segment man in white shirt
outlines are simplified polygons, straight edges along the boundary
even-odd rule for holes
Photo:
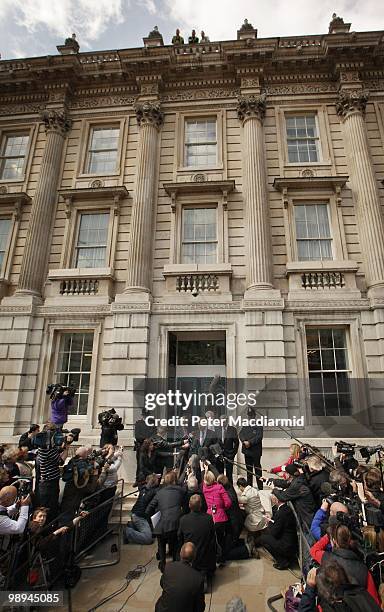
[[[20,510],[19,517],[16,521],[9,516],[15,509],[15,503],[17,495],[17,489],[13,486],[7,486],[0,490],[0,535],[9,535],[22,534],[26,528],[29,512],[29,506],[31,501],[29,496],[22,498],[20,502]]]

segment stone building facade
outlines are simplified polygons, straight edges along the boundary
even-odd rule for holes
[[[201,376],[282,381],[278,414],[305,414],[306,427],[302,434],[327,446],[334,437],[380,436],[384,426],[383,368],[384,364],[384,32],[350,32],[350,25],[334,15],[327,35],[262,39],[248,22],[237,32],[237,40],[168,47],[155,29],[145,40],[142,48],[81,53],[75,38],[67,39],[54,56],[0,61],[0,433],[4,441],[25,430],[30,422],[43,422],[50,412],[45,385],[56,380],[72,381],[79,390],[70,424],[82,426],[83,435],[94,441],[98,434],[97,413],[115,406],[129,426],[133,421],[132,379]],[[277,432],[265,445],[273,450],[288,443]],[[131,445],[132,430],[128,427],[121,440]]]

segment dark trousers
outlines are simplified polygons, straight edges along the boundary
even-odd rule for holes
[[[49,509],[48,514],[47,522],[52,521],[58,515],[59,511],[59,494],[60,490],[59,483],[59,478],[54,480],[50,480],[44,481],[40,480],[39,485],[38,493],[39,499],[39,504]]]
[[[253,486],[253,473],[255,473],[258,487],[261,491],[263,488],[263,483],[261,479],[260,479],[262,474],[261,467],[261,452],[251,456],[249,455],[245,455],[245,460],[247,471],[247,483],[249,486]]]
[[[279,540],[268,534],[261,534],[256,540],[257,547],[258,546],[264,547],[267,551],[269,551],[274,558],[278,563],[283,563],[293,561],[295,558],[295,551],[283,549]]]
[[[228,462],[230,461],[225,461],[225,472],[227,477],[229,481],[233,484],[233,463]]]
[[[249,552],[245,544],[244,539],[240,539],[235,543],[233,543],[231,547],[226,550],[226,560],[242,560],[250,558]]]
[[[217,541],[220,548],[218,552],[218,562],[221,563],[225,561],[226,541],[226,537],[228,525],[228,521],[215,523],[215,529]]]
[[[166,548],[167,542],[169,547],[169,552],[172,557],[173,562],[177,560],[178,546],[178,540],[177,531],[171,531],[157,536],[158,544],[158,555],[160,564],[164,567],[166,560]]]

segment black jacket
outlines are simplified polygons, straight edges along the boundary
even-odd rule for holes
[[[192,512],[181,517],[178,534],[181,545],[189,541],[194,543],[196,547],[196,558],[193,564],[194,568],[200,571],[214,572],[216,565],[216,545],[215,530],[213,520],[211,516],[202,512]]]
[[[340,599],[337,603],[332,605],[329,601],[325,601],[320,599],[319,603],[323,612],[380,612],[381,608],[375,601],[371,595],[367,592],[365,588],[359,586],[346,584],[340,587],[338,593]],[[317,593],[316,589],[307,585],[299,603],[298,612],[317,612],[316,597]]]
[[[26,447],[27,447],[29,451],[33,450],[33,441],[29,436],[29,432],[26,432],[21,435],[18,445],[19,448]]]
[[[204,612],[205,608],[204,587],[204,580],[202,574],[183,561],[166,563],[165,569],[160,581],[163,592],[156,604],[155,608],[155,612]]]
[[[315,500],[317,507],[321,507],[322,499],[324,498],[324,494],[321,490],[321,485],[325,482],[329,482],[329,471],[325,469],[320,470],[322,471],[312,473],[309,478],[309,486],[311,490]]]
[[[143,518],[147,518],[145,511],[147,507],[152,500],[155,496],[158,491],[158,487],[150,487],[144,486],[140,491],[136,502],[132,508],[132,513],[139,517]]]
[[[311,491],[309,487],[305,476],[301,475],[294,477],[287,489],[286,490],[273,489],[272,493],[281,501],[287,502],[291,501],[299,518],[309,529],[313,519],[316,509],[316,505]]]
[[[150,456],[146,453],[141,451],[139,457],[138,478],[138,482],[144,482],[147,476],[155,473],[160,474],[162,473],[160,462],[160,454],[155,449]]]
[[[238,497],[235,490],[233,486],[229,486],[229,487],[225,489],[229,496],[232,502],[232,505],[226,511],[228,518],[232,539],[233,543],[237,543],[236,542],[240,536],[243,526],[244,522],[244,518],[241,511],[239,504]]]
[[[351,584],[360,586],[366,588],[368,573],[368,569],[357,554],[353,550],[349,549],[334,548],[332,551],[325,551],[320,562],[323,563],[326,561],[335,561],[344,569]]]
[[[186,494],[186,490],[178,485],[168,485],[158,490],[154,497],[147,507],[145,515],[149,518],[157,512],[161,511],[161,518],[154,530],[154,535],[159,535],[178,530],[179,524],[179,520],[181,516]]]
[[[137,443],[141,445],[145,439],[149,439],[156,433],[156,427],[147,425],[144,419],[139,419],[135,422],[134,429],[134,436]]]
[[[223,450],[224,456],[233,461],[235,458],[238,450],[239,444],[239,437],[236,428],[232,426],[228,426],[225,431],[224,440],[223,442],[222,437],[222,427],[218,428],[217,433],[218,437],[218,441]]]
[[[242,442],[246,441],[250,442],[250,447],[246,448],[242,443],[242,452],[245,456],[245,458],[258,458],[261,456],[262,452],[263,427],[255,425],[254,426],[248,425],[242,427],[239,434],[239,438]]]
[[[273,523],[269,523],[267,527],[262,532],[262,534],[270,535],[279,541],[282,550],[286,551],[293,554],[297,549],[297,530],[296,521],[293,512],[286,503],[273,510]]]

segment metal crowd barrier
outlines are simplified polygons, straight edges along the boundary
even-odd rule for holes
[[[0,558],[0,569],[2,577],[1,590],[48,590],[65,575],[67,560],[70,554],[72,545],[72,531],[60,535],[51,540],[47,537],[58,527],[63,526],[65,514],[58,516],[37,535],[33,534],[24,534],[23,536],[13,537],[9,548]]]
[[[113,486],[102,489],[83,499],[80,507],[80,511],[84,510],[88,513],[75,527],[73,542],[73,557],[74,563],[79,563],[82,558],[88,553],[100,542],[109,535],[115,535],[117,540],[116,548],[117,556],[113,561],[94,563],[81,564],[81,569],[88,569],[108,566],[117,564],[120,560],[121,552],[122,509],[124,496],[124,480],[120,479],[117,484],[117,487]],[[112,513],[117,510],[117,522],[111,525],[110,520]]]

